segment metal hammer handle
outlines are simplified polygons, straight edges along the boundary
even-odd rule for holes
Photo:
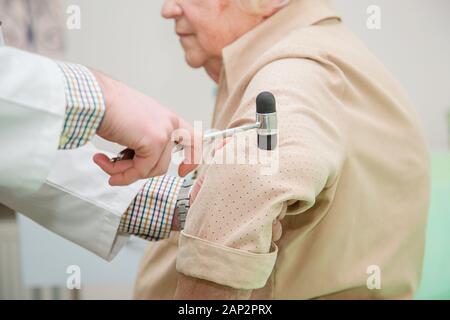
[[[204,135],[203,140],[204,143],[208,143],[213,140],[219,137],[225,138],[233,136],[238,133],[243,132],[249,131],[254,129],[258,129],[262,126],[260,122],[255,122],[257,123],[245,125],[220,131],[215,131]],[[114,162],[133,159],[135,154],[133,150],[129,149],[125,149],[115,158],[111,159],[112,162]],[[175,142],[176,152],[183,150],[184,146],[178,142]]]

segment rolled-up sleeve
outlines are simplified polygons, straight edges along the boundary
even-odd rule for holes
[[[252,80],[246,91],[236,115],[232,120],[230,127],[251,122],[254,118],[256,96],[263,91],[272,91],[277,99],[277,110],[279,126],[279,147],[274,152],[260,151],[259,158],[271,159],[269,163],[251,160],[257,144],[255,132],[249,132],[236,137],[214,155],[214,163],[204,165],[204,183],[189,213],[185,228],[180,237],[177,270],[183,274],[239,289],[256,289],[264,286],[273,270],[277,256],[277,247],[272,241],[272,225],[274,220],[281,219],[286,215],[306,214],[314,205],[319,194],[336,182],[344,162],[346,150],[345,126],[341,116],[343,112],[342,99],[344,85],[338,73],[333,71],[332,66],[323,65],[319,62],[305,59],[287,59],[274,62],[260,70]],[[234,163],[229,163],[230,158],[235,159]],[[248,140],[242,143],[244,137]]]

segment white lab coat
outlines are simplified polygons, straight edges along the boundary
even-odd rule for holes
[[[68,151],[57,151],[50,173],[45,182],[36,192],[28,193],[11,188],[0,187],[0,202],[21,213],[48,229],[96,254],[105,259],[110,260],[116,255],[127,239],[127,235],[118,233],[118,228],[121,217],[143,186],[144,180],[131,185],[123,187],[112,187],[108,185],[108,176],[92,162],[92,157],[98,150],[90,144],[81,148]]]
[[[92,161],[92,156],[97,150],[90,144],[80,149],[67,151],[56,151],[62,129],[65,107],[65,98],[63,77],[57,65],[49,59],[11,48],[0,46],[0,202],[13,209],[24,214],[46,228],[108,260],[112,259],[124,243],[126,236],[117,233],[120,218],[141,188],[144,182],[139,182],[130,186],[113,188],[108,185],[108,177]]]
[[[0,50],[0,187],[16,188],[25,191],[33,191],[38,189],[48,175],[56,154],[63,125],[65,109],[65,97],[63,76],[56,63],[49,59],[4,46]]]

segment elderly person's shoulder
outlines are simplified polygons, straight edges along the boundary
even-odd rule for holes
[[[359,53],[366,51],[369,53],[353,34],[339,21],[329,21],[323,24],[315,25],[304,28],[297,28],[277,41],[266,50],[254,63],[253,67],[251,67],[252,75],[249,82],[251,86],[257,86],[260,81],[263,81],[265,86],[272,84],[288,84],[297,81],[307,80],[310,85],[316,80],[320,80],[324,85],[329,84],[335,87],[343,73],[340,67],[343,61],[349,62],[353,59],[352,52],[358,50]],[[337,86],[342,87],[342,84]]]
[[[281,38],[275,41],[273,45],[262,55],[267,58],[278,56],[305,58],[310,58],[324,56],[334,51],[338,47],[356,39],[351,39],[349,30],[341,23],[338,21],[329,21],[321,24],[308,26],[303,28],[296,28]]]
[[[363,78],[370,78],[370,81],[375,80],[393,88],[397,86],[390,75],[379,61],[355,35],[339,20],[332,19],[315,25],[295,29],[280,38],[265,50],[249,69],[250,75],[246,94],[254,95],[259,90],[266,88],[274,90],[297,90],[314,89],[315,92],[330,93],[338,97],[344,93],[349,82],[348,75],[358,74]]]
[[[344,39],[348,43],[354,41],[348,30],[339,23],[326,23],[328,24],[315,25],[305,28],[296,29],[268,48],[254,63],[250,70],[250,76],[245,96],[254,96],[261,90],[271,90],[277,92],[295,91],[308,89],[318,91],[331,93],[338,96],[342,94],[345,89],[345,84],[343,80],[344,72],[341,67],[342,59],[350,61],[352,59],[349,54],[342,53],[337,44],[337,38]],[[345,51],[352,48],[342,48]]]

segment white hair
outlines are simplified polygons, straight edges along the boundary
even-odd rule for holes
[[[265,9],[270,8],[279,8],[284,6],[288,4],[292,0],[238,0],[239,3],[243,9],[249,12],[254,13],[256,14],[264,11]]]

